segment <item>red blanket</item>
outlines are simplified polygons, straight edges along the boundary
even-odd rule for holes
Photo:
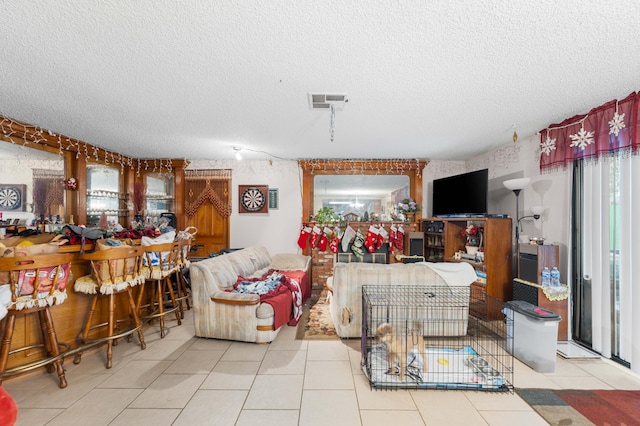
[[[246,278],[239,276],[234,286],[236,290],[241,283],[254,282],[254,283],[264,281],[274,273],[280,275],[280,283],[272,290],[264,294],[260,294],[260,302],[270,304],[274,311],[274,322],[273,329],[275,330],[287,323],[292,326],[297,325],[302,309],[301,307],[303,295],[300,286],[296,280],[279,271],[270,270],[259,278]]]
[[[309,274],[305,271],[300,270],[288,271],[278,271],[280,270],[276,271],[288,277],[293,280],[297,281],[300,287],[302,294],[302,302],[306,301],[311,295],[311,287],[309,278]]]

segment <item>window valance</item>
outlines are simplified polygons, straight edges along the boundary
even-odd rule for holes
[[[613,100],[595,108],[583,115],[577,115],[557,124],[553,124],[541,131],[541,147],[540,168],[541,172],[548,172],[553,170],[566,168],[569,164],[578,159],[595,160],[601,157],[621,152],[631,154],[640,154],[640,92],[633,92],[621,101]]]

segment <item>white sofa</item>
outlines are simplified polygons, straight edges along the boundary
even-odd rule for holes
[[[331,317],[334,323],[337,335],[343,338],[353,338],[360,337],[362,332],[362,285],[379,285],[388,286],[411,285],[457,287],[468,288],[477,278],[474,270],[468,263],[436,263],[418,262],[409,264],[335,263],[332,277],[327,280],[327,287],[331,289],[330,307]],[[445,305],[434,305],[440,302],[434,298],[432,306],[425,310],[431,316],[438,315],[437,321],[425,321],[424,335],[458,336],[466,334],[468,313],[468,301],[465,309],[450,309]]]
[[[232,289],[239,276],[247,278],[261,276],[270,269],[295,272],[302,271],[308,276],[310,257],[296,254],[277,254],[271,257],[265,247],[253,246],[241,250],[191,263],[189,267],[196,336],[239,341],[262,343],[271,342],[277,335],[281,327],[274,327],[275,313],[271,305],[260,301],[260,296],[256,294],[243,294],[226,291]],[[311,289],[302,289],[306,295]],[[298,283],[302,286],[307,284]]]

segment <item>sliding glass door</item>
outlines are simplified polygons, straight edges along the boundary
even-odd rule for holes
[[[626,366],[631,366],[634,354],[632,342],[640,336],[640,328],[633,307],[639,307],[640,296],[639,291],[633,292],[633,277],[640,272],[640,266],[635,266],[632,259],[640,252],[639,232],[640,228],[633,220],[640,212],[640,202],[633,196],[633,184],[640,189],[640,158],[619,152],[597,162],[576,161],[573,167],[572,252],[573,336],[574,340]]]

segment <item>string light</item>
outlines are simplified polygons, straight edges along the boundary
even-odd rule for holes
[[[380,174],[395,175],[410,170],[416,170],[416,174],[419,178],[422,169],[429,163],[425,160],[417,159],[364,159],[354,160],[332,159],[305,159],[297,161],[304,170],[310,170],[313,175],[316,170],[325,172],[329,169],[336,174],[352,174],[356,175],[374,172],[376,175]]]
[[[76,160],[83,156],[87,159],[93,159],[99,162],[102,155],[106,164],[119,165],[123,174],[125,167],[135,172],[137,164],[137,175],[139,176],[141,164],[139,159],[135,159],[77,140],[58,134],[50,130],[46,130],[36,126],[26,124],[10,118],[0,112],[0,138],[15,145],[29,146],[33,144],[58,149],[59,155],[63,156],[64,151],[74,152]],[[172,160],[166,158],[166,164],[161,160],[154,159],[154,171],[173,173]],[[145,160],[146,171],[150,164]]]

